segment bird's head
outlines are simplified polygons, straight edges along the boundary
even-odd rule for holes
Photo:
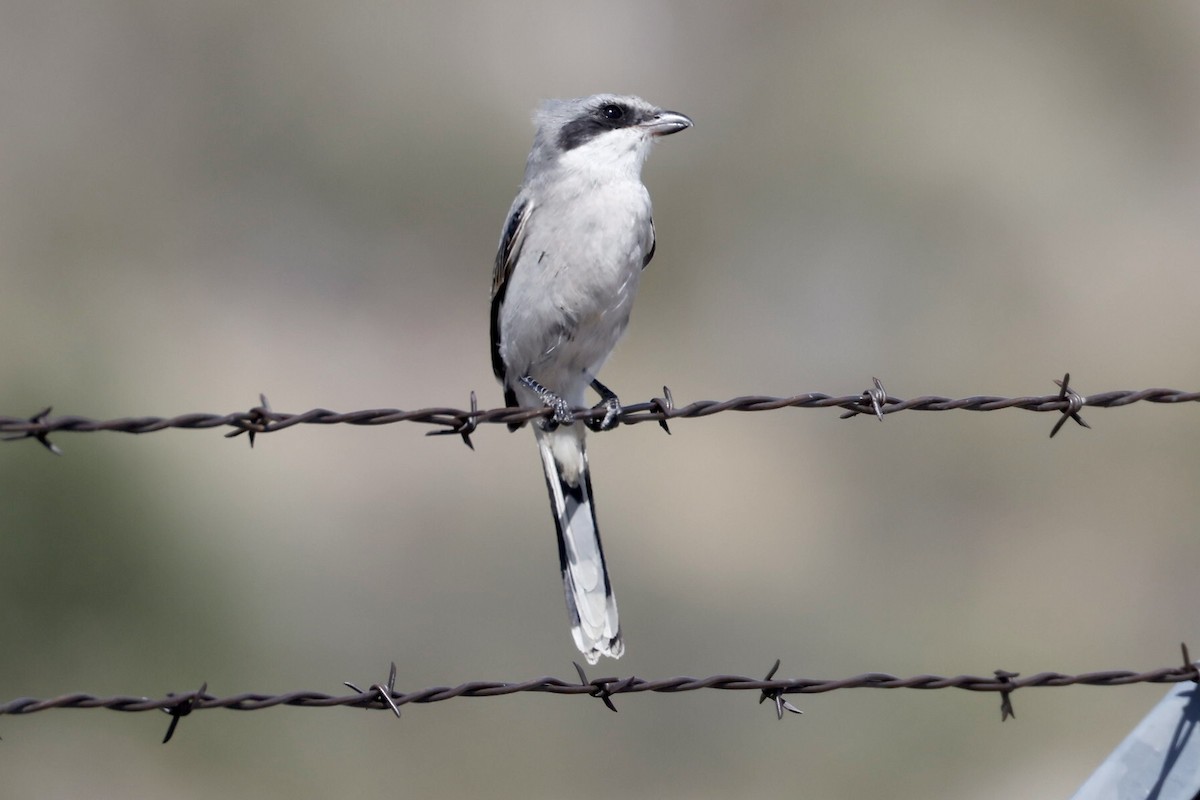
[[[638,175],[652,143],[659,137],[679,132],[693,126],[692,120],[683,114],[658,108],[635,96],[608,94],[599,94],[588,97],[544,102],[533,117],[537,132],[529,166],[559,167],[592,171],[610,170]]]

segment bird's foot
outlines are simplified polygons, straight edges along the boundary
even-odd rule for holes
[[[549,389],[543,386],[530,376],[526,375],[520,378],[521,384],[535,393],[545,406],[553,410],[553,415],[550,419],[543,418],[537,422],[543,429],[548,431],[553,430],[560,425],[566,425],[574,422],[574,417],[571,408],[567,402]]]
[[[585,420],[585,426],[594,431],[606,431],[615,428],[618,423],[618,418],[622,411],[622,407],[618,397],[613,391],[597,380],[593,379],[590,386],[601,396],[601,402],[592,409],[605,409],[605,416],[599,420]]]

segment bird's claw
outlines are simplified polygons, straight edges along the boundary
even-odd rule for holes
[[[548,406],[554,411],[550,421],[556,425],[566,425],[571,424],[574,420],[573,414],[570,406],[566,401],[559,397],[551,395],[551,398],[546,401]]]
[[[544,430],[553,431],[560,425],[566,425],[574,423],[574,417],[571,407],[564,399],[526,374],[520,379],[521,383],[535,393],[544,405],[552,411],[552,417],[539,419],[537,424]]]
[[[622,411],[622,407],[618,398],[614,395],[605,398],[592,409],[605,409],[605,416],[599,420],[589,419],[584,422],[589,429],[597,432],[610,430],[616,427],[618,423],[618,418]]]

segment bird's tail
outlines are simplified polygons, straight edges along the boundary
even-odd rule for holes
[[[582,425],[577,423],[546,431],[535,428],[557,529],[559,555],[573,636],[577,646],[590,664],[595,664],[601,655],[619,659],[624,650],[615,600],[609,580],[595,515]]]

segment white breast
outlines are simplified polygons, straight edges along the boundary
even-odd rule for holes
[[[641,180],[600,180],[584,171],[577,171],[535,200],[536,207],[526,230],[519,259],[510,277],[500,321],[501,353],[508,368],[510,384],[527,374],[573,405],[582,405],[586,388],[608,356],[627,325],[646,255],[653,243],[650,200]],[[517,391],[524,404],[541,405],[532,395]]]

